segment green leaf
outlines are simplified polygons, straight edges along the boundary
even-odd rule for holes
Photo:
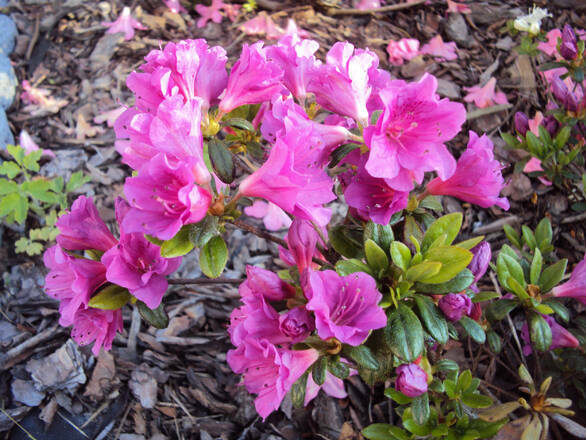
[[[512,290],[507,283],[509,277],[513,277],[525,290],[526,286],[523,269],[516,259],[504,252],[505,247],[504,246],[497,258],[497,274],[500,284],[508,290]]]
[[[91,180],[91,178],[89,175],[85,175],[82,171],[78,171],[73,173],[67,183],[65,190],[66,193],[72,192]]]
[[[504,224],[506,225],[502,226],[506,236],[511,243],[515,246],[520,249],[522,247],[521,243],[521,239],[518,233],[509,225]]]
[[[536,350],[543,352],[547,351],[551,345],[552,341],[552,334],[551,329],[547,322],[540,314],[536,313],[531,313],[529,317],[529,324],[530,334],[532,345]]]
[[[328,359],[326,356],[322,356],[314,363],[311,372],[313,381],[319,386],[323,385],[326,379],[327,368],[328,364]]]
[[[552,288],[559,284],[563,277],[565,273],[567,264],[567,259],[562,259],[557,262],[549,266],[542,271],[539,282],[539,286],[541,290],[541,293],[545,293],[549,292]]]
[[[351,143],[349,144],[345,144],[338,147],[330,154],[331,160],[328,165],[329,169],[334,167],[346,156],[351,152],[359,148],[359,145],[355,143]]]
[[[514,149],[518,148],[519,143],[520,143],[517,139],[517,138],[508,133],[501,133],[501,136],[508,146]]]
[[[403,235],[406,239],[410,239],[410,237],[414,237],[417,242],[421,242],[423,238],[423,232],[421,228],[412,215],[407,215],[404,220]]]
[[[468,266],[474,255],[468,250],[454,246],[441,247],[435,247],[429,250],[425,255],[425,260],[427,261],[440,262],[442,265],[440,271],[433,276],[420,281],[430,284],[436,284],[448,282],[452,279]]]
[[[524,225],[522,227],[522,235],[523,241],[532,251],[536,248],[537,244],[534,234],[529,227],[528,227]]]
[[[6,217],[12,214],[15,221],[20,224],[23,224],[26,219],[28,212],[28,199],[25,197],[18,193],[12,193],[0,199],[0,217]]]
[[[526,139],[528,148],[530,153],[534,156],[541,158],[543,155],[544,150],[544,146],[540,139],[531,132],[529,130],[526,134]]]
[[[453,245],[455,246],[463,248],[469,250],[471,249],[480,243],[485,237],[483,236],[480,236],[459,242]]]
[[[464,404],[472,408],[486,408],[491,406],[493,402],[490,397],[478,394],[464,394],[461,399]]]
[[[251,132],[255,132],[256,131],[252,123],[247,120],[243,118],[234,117],[229,119],[225,120],[222,121],[222,125],[231,127]]]
[[[14,159],[18,164],[22,165],[26,153],[24,149],[22,147],[14,145],[7,145],[6,149],[8,152]]]
[[[31,152],[23,158],[22,164],[26,169],[34,172],[38,172],[40,168],[38,163],[42,155],[43,151],[39,149]]]
[[[191,251],[194,247],[194,245],[190,239],[190,226],[185,224],[180,230],[172,239],[163,242],[161,246],[161,256],[165,258],[172,258],[181,256],[185,255]]]
[[[117,310],[123,307],[131,298],[131,296],[127,289],[117,285],[112,285],[107,286],[99,291],[98,293],[91,298],[88,304],[90,307],[105,310]]]
[[[543,259],[540,250],[536,247],[530,270],[530,283],[536,285],[538,284],[541,273],[543,263]]]
[[[512,413],[517,409],[521,407],[520,403],[516,401],[512,401],[514,402],[509,402],[485,409],[478,412],[478,417],[483,420],[487,422],[495,422],[505,418]]]
[[[448,329],[447,324],[441,313],[430,298],[422,295],[415,295],[414,298],[419,311],[419,315],[429,334],[440,344],[446,344],[449,338]]]
[[[408,420],[403,419],[403,425],[408,431],[417,436],[424,437],[428,435],[432,432],[433,428],[427,424],[422,426],[417,424],[415,420],[411,419],[406,419]]]
[[[394,234],[392,229],[390,225],[380,225],[373,222],[369,221],[364,228],[363,239],[364,242],[369,239],[373,240],[378,246],[387,252],[390,248],[391,244],[394,239]]]
[[[228,260],[228,250],[226,244],[221,236],[216,236],[209,240],[201,250],[200,253],[200,266],[204,274],[210,278],[216,278],[220,276]]]
[[[371,351],[366,345],[355,346],[344,345],[342,351],[344,355],[352,359],[357,364],[361,367],[370,370],[375,370],[379,368],[379,363]]]
[[[550,307],[558,316],[563,321],[567,323],[569,322],[570,314],[568,308],[556,299],[552,298],[541,303]]]
[[[460,212],[446,215],[436,220],[426,231],[422,243],[422,252],[426,252],[429,248],[431,244],[435,242],[439,237],[445,234],[445,238],[442,243],[436,244],[439,246],[449,246],[457,236],[460,230],[462,224],[463,216]]]
[[[438,371],[447,372],[455,372],[459,371],[459,368],[458,363],[450,359],[443,359],[438,362],[435,365]]]
[[[308,372],[306,372],[292,385],[290,392],[291,399],[294,407],[299,408],[303,407],[305,398],[306,387],[307,387]]]
[[[482,292],[476,293],[472,299],[473,304],[474,303],[478,303],[491,300],[493,299],[500,298],[500,294],[496,292],[492,291],[486,291]]]
[[[470,385],[472,382],[472,375],[470,370],[465,370],[460,374],[456,384],[457,386],[457,390],[458,392],[462,392],[466,390]]]
[[[356,258],[360,259],[364,257],[362,238],[362,233],[352,229],[350,227],[343,225],[339,225],[330,229],[329,238],[333,248],[340,254],[347,258]]]
[[[357,272],[363,272],[367,273],[372,276],[374,276],[374,274],[369,266],[357,259],[350,259],[346,260],[340,260],[335,264],[336,272],[341,276],[345,276]]]
[[[429,261],[425,261],[408,268],[406,275],[406,279],[413,282],[418,281],[426,281],[430,279],[439,273],[442,267],[442,264],[438,262]]]
[[[367,239],[364,245],[364,249],[368,265],[373,269],[376,274],[383,273],[387,270],[389,265],[389,261],[387,256],[384,250],[380,247],[371,239]]]
[[[0,195],[5,195],[11,193],[18,192],[18,184],[15,182],[2,178],[0,178]]]
[[[423,352],[424,348],[423,328],[418,318],[412,310],[404,304],[400,303],[398,309],[392,310],[388,316],[387,324],[384,330],[385,341],[393,353],[403,359],[410,362],[415,360]]]
[[[500,337],[496,332],[492,331],[488,331],[487,334],[487,340],[490,348],[495,354],[499,354],[501,352],[502,346],[502,342]]]
[[[190,236],[189,237],[192,243],[194,243],[196,247],[201,248],[207,243],[210,239],[218,234],[218,217],[209,215],[198,223],[189,225]]]
[[[444,283],[435,284],[419,283],[421,282],[415,283],[414,288],[416,291],[434,294],[444,294],[463,291],[471,285],[474,281],[474,274],[468,269],[463,269],[452,279]]]
[[[511,276],[509,276],[508,280],[507,278],[507,283],[511,291],[519,298],[523,300],[528,299],[529,295],[523,287]]]
[[[496,301],[489,304],[485,309],[485,315],[489,320],[494,321],[499,321],[505,318],[507,314],[518,306],[519,304],[518,300],[514,299],[500,299]]]
[[[339,358],[337,359],[330,359],[328,362],[328,371],[332,373],[335,376],[343,380],[349,377],[350,372],[349,368],[344,362],[340,362]]]
[[[224,142],[216,138],[208,140],[208,152],[212,166],[216,174],[221,181],[228,184],[233,182],[235,175],[235,170],[232,157],[232,153],[229,151]]]
[[[415,398],[414,397],[411,407],[413,419],[418,425],[424,425],[428,421],[430,414],[429,401],[428,394],[427,392]]]
[[[362,430],[361,433],[364,437],[370,440],[388,440],[392,439],[389,429],[391,425],[380,423],[376,423],[371,425],[370,425]]]
[[[571,126],[569,125],[564,125],[558,133],[555,138],[553,142],[556,149],[558,151],[562,150],[563,148],[567,143],[570,137],[571,133]]]
[[[438,197],[431,195],[426,197],[419,203],[419,207],[428,209],[439,212],[443,211],[443,207]]]
[[[389,398],[401,405],[405,405],[411,403],[413,400],[413,398],[407,396],[394,388],[388,388],[384,390],[384,395]]]
[[[393,263],[404,271],[408,271],[407,270],[411,261],[411,251],[406,245],[399,241],[394,241],[391,243],[390,250],[391,256]]]
[[[467,316],[463,316],[459,322],[468,334],[473,340],[479,344],[483,344],[486,339],[486,335],[482,327],[475,321]]]
[[[143,301],[138,300],[136,304],[139,312],[142,318],[150,325],[158,329],[163,329],[167,327],[169,323],[169,318],[165,311],[162,302],[158,307],[154,309],[150,309]]]

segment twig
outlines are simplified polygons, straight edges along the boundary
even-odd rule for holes
[[[32,55],[33,50],[36,44],[39,37],[40,25],[40,17],[41,16],[37,15],[35,20],[35,24],[32,36],[26,51],[25,60],[29,61]]]
[[[233,225],[238,228],[251,233],[259,237],[275,243],[283,247],[289,249],[286,241],[269,233],[265,231],[261,230],[254,226],[237,219],[235,220],[228,220],[227,222]]]
[[[573,238],[569,233],[564,232],[560,235],[565,239],[576,249],[585,254],[586,250],[586,246],[581,245],[578,241]]]
[[[53,338],[57,329],[57,326],[54,326],[34,336],[8,351],[4,355],[0,355],[0,371],[4,371],[12,366],[12,360],[18,357],[28,350],[45,341]]]
[[[141,323],[141,319],[139,311],[136,305],[133,307],[131,325],[129,331],[127,346],[127,348],[135,357],[137,353],[136,351],[137,345],[137,336],[140,331]]]
[[[343,9],[330,8],[326,11],[328,15],[367,15],[371,14],[391,12],[405,9],[423,4],[427,0],[419,0],[409,3],[404,3],[393,5],[391,5],[373,9],[366,9],[366,10],[351,8],[341,8]]]
[[[176,278],[174,279],[169,279],[167,283],[174,285],[194,285],[217,284],[233,284],[238,285],[245,281],[244,279],[240,279],[218,278],[214,279],[202,278],[195,278],[191,279],[187,278]]]
[[[485,108],[474,110],[467,113],[467,121],[502,111],[507,110],[513,107],[511,104],[501,104]]]

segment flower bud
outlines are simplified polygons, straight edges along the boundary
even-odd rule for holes
[[[562,39],[560,47],[560,53],[563,58],[570,61],[576,59],[577,55],[577,39],[573,29],[569,24],[566,24],[563,29],[562,34]]]
[[[478,282],[485,273],[487,269],[491,259],[491,249],[489,243],[485,241],[483,241],[470,250],[474,255],[471,261],[468,266],[468,268],[474,275],[474,283]]]
[[[550,135],[550,136],[555,137],[559,129],[559,124],[557,120],[556,120],[554,116],[548,116],[544,119],[543,124],[544,126]]]
[[[297,307],[279,316],[279,329],[283,335],[291,338],[293,343],[301,342],[306,339],[315,327],[312,317],[305,307]]]
[[[558,102],[562,104],[565,103],[566,98],[569,93],[568,89],[565,83],[558,76],[554,76],[551,80],[551,90],[554,96]]]
[[[564,101],[564,107],[565,107],[567,111],[574,112],[578,111],[578,106],[579,104],[577,98],[575,94],[571,92],[568,92]]]
[[[515,127],[517,131],[520,135],[525,136],[525,135],[529,128],[529,123],[528,125],[529,120],[527,115],[525,113],[521,112],[517,112],[515,115],[514,119]]]
[[[462,316],[467,315],[470,313],[472,307],[472,303],[470,299],[466,294],[460,293],[450,293],[441,298],[438,305],[448,320],[455,322],[460,320]]]
[[[287,241],[289,248],[289,250],[293,256],[300,272],[302,271],[311,265],[312,259],[318,239],[317,233],[309,221],[301,219],[295,219],[291,225],[287,237]]]
[[[427,373],[420,367],[413,363],[411,364],[404,364],[397,367],[396,371],[397,375],[396,384],[396,389],[409,397],[416,397],[426,393],[428,388],[427,381]]]

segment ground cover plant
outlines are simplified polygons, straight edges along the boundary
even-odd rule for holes
[[[104,113],[93,122],[108,121],[115,134],[106,164],[124,165],[128,171],[117,176],[86,165],[105,185],[119,179],[118,189],[97,206],[98,190],[83,191],[89,179],[77,171],[67,181],[37,176],[42,150],[8,147],[14,162],[3,162],[0,213],[17,234],[29,233],[9,251],[36,253],[35,237],[52,242],[43,253],[43,324],[60,323],[35,333],[31,340],[14,345],[26,305],[36,303],[18,297],[18,285],[6,274],[7,334],[2,368],[5,388],[11,392],[1,411],[12,434],[33,437],[39,417],[54,434],[90,437],[163,438],[299,438],[313,433],[328,438],[408,439],[544,438],[568,435],[585,439],[583,346],[586,326],[581,315],[585,295],[586,271],[582,229],[565,231],[561,225],[582,221],[586,180],[584,169],[584,32],[574,23],[546,32],[541,23],[553,15],[538,7],[501,21],[499,30],[511,54],[542,73],[536,95],[523,110],[517,102],[508,123],[496,122],[501,136],[490,129],[490,117],[511,109],[514,96],[498,91],[490,70],[461,99],[445,97],[445,85],[426,68],[458,59],[457,45],[434,36],[420,51],[417,38],[391,39],[386,53],[339,40],[324,47],[291,19],[281,28],[252,1],[238,6],[215,2],[197,6],[197,28],[240,19],[242,35],[263,35],[275,42],[245,41],[231,60],[227,54],[234,44],[214,45],[207,39],[185,36],[149,49],[128,75],[117,75],[132,94],[123,106]],[[522,172],[538,178],[539,190],[529,192],[532,204],[552,189],[575,214],[560,221],[549,212],[526,219],[504,213],[519,208],[520,194],[531,181]],[[157,16],[124,7],[116,20],[102,22],[115,45],[155,26]],[[356,2],[354,9],[319,3],[316,8],[331,16],[367,15],[423,7],[420,1],[385,7],[378,2]],[[37,115],[61,111],[35,83],[23,82],[23,99]],[[84,397],[104,403],[88,417],[70,396],[87,379],[83,369],[97,360]],[[168,2],[155,11],[182,30],[189,12],[181,2]],[[83,141],[107,130],[87,123],[87,110],[78,112],[75,139]],[[56,340],[72,338],[46,357],[30,352],[39,342]],[[465,4],[447,2],[448,23],[472,12]],[[486,219],[488,214],[502,218],[485,227],[470,228],[471,218]],[[18,402],[44,408],[38,415],[7,404]],[[273,256],[257,259],[246,237],[259,249],[272,250]],[[512,167],[498,160],[499,151],[518,158]],[[216,413],[236,416],[236,421],[209,421]],[[342,399],[348,411],[330,410],[333,399]],[[418,72],[390,71],[384,66],[410,66]],[[66,211],[64,190],[78,193]],[[569,250],[558,244],[560,235],[574,247]],[[537,109],[543,113],[531,121],[526,114]],[[205,297],[217,302],[215,308],[202,305]],[[56,414],[69,424],[64,428],[54,421]],[[226,390],[238,396],[238,406],[231,402]],[[149,349],[139,355],[138,342]],[[129,404],[128,387],[136,403]]]

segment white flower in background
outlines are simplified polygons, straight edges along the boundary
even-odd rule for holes
[[[532,35],[537,35],[540,31],[541,20],[548,16],[551,17],[552,15],[548,13],[547,9],[536,7],[534,7],[531,13],[527,15],[519,17],[514,21],[514,28],[520,31],[525,31]]]

